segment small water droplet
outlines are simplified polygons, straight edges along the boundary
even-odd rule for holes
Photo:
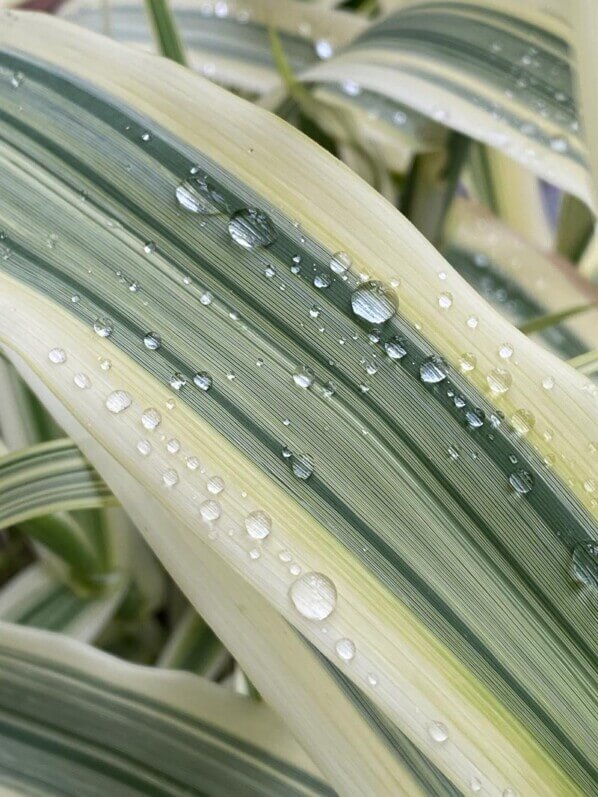
[[[332,57],[334,51],[331,43],[326,39],[318,39],[315,43],[314,47],[317,55],[321,60],[326,60]]]
[[[179,452],[181,447],[180,442],[176,439],[172,439],[167,442],[166,448],[168,452],[174,455]]]
[[[513,788],[509,787],[503,791],[502,796],[503,797],[517,797],[517,793]]]
[[[205,306],[207,306],[211,305],[213,301],[213,297],[212,293],[208,291],[204,291],[200,297],[200,303]]]
[[[80,389],[89,389],[91,386],[91,382],[88,376],[81,372],[75,374],[73,378],[74,384]]]
[[[242,248],[251,249],[269,246],[276,240],[277,236],[273,223],[267,214],[255,208],[245,208],[234,213],[231,217],[228,225],[228,229],[231,239]]]
[[[286,550],[284,550],[279,553],[279,558],[282,562],[287,563],[291,561],[292,557],[290,552]]]
[[[345,251],[339,251],[332,255],[330,263],[330,267],[332,271],[338,274],[343,274],[350,269],[352,262],[351,258]]]
[[[460,370],[464,373],[470,372],[476,368],[477,361],[476,355],[470,352],[467,352],[462,354],[459,358],[459,364]]]
[[[514,472],[509,475],[509,483],[518,494],[527,494],[532,490],[534,483],[534,477],[528,470],[521,469]]]
[[[103,318],[99,318],[94,321],[93,328],[97,335],[101,337],[106,338],[112,334],[113,330],[113,323],[109,319]]]
[[[186,459],[186,464],[188,469],[192,471],[197,470],[200,466],[200,462],[198,458],[194,456],[188,456]]]
[[[373,687],[377,686],[378,682],[378,680],[377,676],[373,673],[368,673],[367,676],[367,681],[369,685]]]
[[[572,576],[578,583],[594,589],[598,589],[598,541],[583,541],[575,546],[572,555]]]
[[[179,373],[175,373],[170,377],[169,383],[172,388],[177,391],[181,390],[187,383],[187,379],[183,374]]]
[[[254,539],[264,539],[271,533],[272,522],[270,517],[265,512],[258,510],[248,514],[245,519],[245,527],[250,537]]]
[[[213,476],[208,479],[207,484],[207,488],[210,493],[216,495],[221,493],[225,489],[225,485],[224,481],[221,477],[217,476]]]
[[[356,649],[354,642],[348,638],[342,638],[337,641],[335,645],[335,649],[338,656],[344,661],[349,662],[355,657]]]
[[[256,560],[260,558],[261,554],[260,550],[256,548],[254,548],[249,551],[249,556],[252,560]]]
[[[512,345],[508,343],[504,343],[499,346],[498,352],[499,356],[503,359],[508,359],[512,357],[514,351]]]
[[[179,479],[177,471],[173,469],[168,469],[163,472],[162,476],[162,480],[165,486],[169,488],[173,487],[178,483]]]
[[[466,412],[465,416],[468,426],[473,429],[483,426],[485,418],[485,412],[480,408],[472,408]]]
[[[479,319],[474,315],[470,316],[469,316],[466,323],[469,328],[473,329],[477,328],[479,321]]]
[[[115,390],[106,398],[105,405],[110,412],[117,414],[127,409],[131,405],[132,401],[131,397],[125,390]]]
[[[193,380],[194,384],[200,389],[204,391],[208,391],[212,385],[212,378],[208,373],[204,372],[199,372],[194,375]]]
[[[471,791],[476,793],[482,790],[482,784],[479,778],[478,778],[474,776],[470,779],[470,785]]]
[[[318,274],[314,277],[313,282],[314,286],[319,289],[326,289],[330,286],[331,282],[330,278],[325,274]]]
[[[291,465],[293,474],[298,478],[302,480],[308,480],[313,473],[314,468],[312,459],[304,454],[297,456],[291,455]]]
[[[530,432],[535,426],[535,417],[530,411],[523,409],[518,409],[511,417],[511,423],[516,433],[520,436],[524,436]]]
[[[337,597],[336,587],[329,577],[321,573],[315,572],[308,572],[296,580],[291,586],[289,592],[292,603],[300,614],[307,619],[317,621],[325,620],[335,609]]]
[[[143,249],[146,254],[153,254],[155,253],[157,248],[155,242],[151,241],[147,241],[144,245]]]
[[[542,380],[542,387],[547,390],[552,390],[554,387],[555,381],[554,383],[554,378],[551,376],[545,376]]]
[[[217,520],[221,515],[221,508],[219,503],[214,500],[206,500],[201,503],[199,508],[202,519],[209,522]]]
[[[499,367],[494,369],[487,375],[486,380],[492,392],[496,395],[500,395],[506,393],[509,389],[512,383],[512,378],[508,370]]]
[[[453,295],[449,292],[445,291],[440,293],[438,297],[438,304],[441,309],[450,309],[453,303]]]
[[[102,359],[100,362],[100,368],[105,371],[106,371],[110,370],[111,366],[112,365],[110,360],[106,359]]]
[[[449,735],[447,727],[442,723],[438,722],[434,722],[428,726],[428,732],[430,736],[435,742],[439,743],[443,743],[447,741]]]
[[[48,353],[48,358],[50,362],[56,365],[62,364],[66,362],[67,358],[66,354],[64,350],[60,348],[52,348]]]
[[[136,448],[139,454],[143,456],[147,456],[151,453],[152,447],[149,441],[144,439],[138,441]]]
[[[376,281],[369,281],[359,286],[353,293],[351,297],[351,303],[354,314],[360,318],[372,323],[383,323],[389,320],[396,312],[398,304],[396,298],[393,294],[386,290],[382,284]]]
[[[443,381],[448,376],[448,369],[446,364],[443,359],[437,356],[431,356],[424,361],[420,367],[420,378],[424,383],[431,384],[435,384]]]
[[[407,344],[404,338],[397,337],[393,337],[384,344],[385,351],[389,358],[394,359],[402,359],[407,353]]]
[[[448,447],[448,452],[451,459],[455,460],[459,459],[460,455],[459,449],[455,446],[452,445]]]
[[[568,142],[564,137],[560,136],[554,136],[550,141],[550,146],[552,150],[560,154],[567,152],[568,148]]]
[[[151,133],[147,131],[146,131],[142,133],[141,137],[142,141],[147,143],[147,142],[151,141],[152,137]]]
[[[160,348],[161,344],[161,338],[157,333],[153,332],[148,332],[144,337],[144,344],[147,349],[152,350],[156,350]]]
[[[141,422],[144,428],[150,431],[155,430],[160,424],[162,419],[160,413],[156,409],[152,408],[147,408],[142,414],[141,418]]]

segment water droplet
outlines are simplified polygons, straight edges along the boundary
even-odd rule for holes
[[[369,685],[374,687],[378,685],[378,680],[377,676],[373,673],[368,673],[367,677],[367,681]]]
[[[332,271],[338,274],[343,274],[351,267],[352,263],[351,257],[345,251],[341,251],[334,253],[329,264]]]
[[[474,408],[467,411],[465,415],[466,421],[469,427],[473,429],[475,428],[479,428],[484,425],[485,414],[483,410],[479,408]]]
[[[228,225],[228,229],[231,239],[241,247],[247,249],[270,246],[276,240],[277,234],[271,219],[263,212],[255,208],[245,208],[234,213],[231,217]]]
[[[260,558],[261,554],[260,550],[256,548],[254,548],[249,551],[249,556],[252,560],[256,560]]]
[[[326,60],[332,57],[334,51],[331,43],[326,39],[318,39],[314,45],[316,53],[321,60]]]
[[[517,797],[517,793],[513,788],[509,787],[508,787],[502,792],[502,797]]]
[[[94,321],[93,328],[97,335],[101,337],[106,338],[112,334],[113,330],[113,322],[105,318],[99,318]]]
[[[147,439],[143,439],[138,441],[137,446],[137,451],[143,456],[147,456],[151,453],[152,449],[151,443]]]
[[[293,375],[293,379],[296,385],[302,388],[307,389],[313,385],[315,378],[314,372],[308,366],[302,366],[295,371]]]
[[[146,131],[142,133],[141,137],[142,141],[147,143],[148,142],[152,139],[152,136],[150,132]]]
[[[451,459],[455,460],[459,459],[460,455],[459,449],[455,446],[450,445],[448,448],[448,452]]]
[[[403,338],[397,337],[393,337],[384,344],[384,348],[387,355],[392,359],[402,359],[407,353],[407,343]]]
[[[479,321],[479,320],[476,315],[471,315],[473,316],[468,317],[467,322],[466,322],[468,327],[472,329],[473,329],[477,328]]]
[[[587,587],[598,589],[598,541],[586,541],[576,545],[573,550],[572,557],[572,574],[574,579],[579,583]]]
[[[279,558],[282,562],[287,563],[291,561],[292,557],[290,552],[286,550],[284,550],[279,553]]]
[[[350,661],[355,657],[356,649],[354,642],[350,639],[346,638],[342,638],[337,641],[335,645],[335,649],[338,656],[344,661]]]
[[[144,245],[143,249],[146,254],[153,254],[155,253],[157,248],[155,242],[151,241],[147,241]]]
[[[403,111],[399,110],[394,113],[392,118],[394,124],[398,126],[402,126],[406,123],[407,119],[407,114]]]
[[[181,447],[180,442],[176,439],[172,439],[167,442],[166,448],[168,452],[174,455],[179,452]]]
[[[178,483],[179,479],[177,471],[173,469],[168,469],[163,472],[162,476],[162,480],[165,486],[169,488],[173,487]]]
[[[152,350],[157,350],[161,345],[161,338],[157,333],[153,332],[148,332],[144,337],[144,344],[147,349]]]
[[[535,417],[529,410],[521,409],[515,412],[511,417],[511,423],[516,433],[521,436],[528,434],[535,426]]]
[[[186,377],[180,373],[176,373],[171,376],[169,382],[170,386],[175,390],[179,391],[186,385],[187,381]]]
[[[60,348],[52,348],[48,353],[48,358],[52,363],[57,365],[65,363],[67,358],[66,354],[64,350]]]
[[[10,83],[13,88],[19,88],[22,84],[24,80],[24,74],[18,70],[17,72],[13,72],[11,78]]]
[[[518,494],[527,494],[532,490],[534,483],[534,477],[529,471],[521,469],[514,472],[509,475],[509,483]]]
[[[320,621],[326,619],[335,609],[337,597],[335,585],[326,575],[315,572],[309,572],[300,577],[291,585],[289,593],[292,603],[300,614],[309,620]]]
[[[308,480],[313,473],[314,468],[312,459],[304,454],[297,456],[291,455],[291,465],[293,473],[296,477],[302,480]]]
[[[479,778],[478,778],[474,776],[470,779],[470,785],[471,791],[475,792],[476,793],[482,790],[482,784]]]
[[[271,533],[272,522],[270,517],[264,512],[259,510],[249,513],[245,519],[245,525],[248,535],[254,539],[264,539]]]
[[[214,500],[206,500],[200,504],[199,510],[204,521],[216,521],[221,515],[221,508],[219,503]]]
[[[80,389],[89,389],[91,386],[91,382],[88,376],[81,372],[74,375],[73,380],[74,384]]]
[[[200,466],[200,462],[198,458],[194,456],[188,456],[186,459],[186,464],[188,469],[192,471],[197,470]]]
[[[372,323],[383,323],[387,321],[395,314],[398,304],[395,296],[391,293],[387,291],[381,283],[374,281],[369,281],[358,287],[353,293],[351,297],[351,303],[354,314],[360,318]]]
[[[325,274],[317,274],[314,278],[313,283],[316,288],[321,289],[326,289],[330,286],[331,282],[329,277]]]
[[[459,364],[460,370],[464,373],[470,372],[476,368],[477,361],[476,355],[470,352],[467,352],[462,354],[459,358]]]
[[[106,398],[105,405],[110,412],[117,414],[127,409],[131,405],[132,400],[129,394],[121,389],[113,392]]]
[[[545,376],[542,380],[542,387],[547,390],[552,390],[554,387],[555,381],[554,383],[554,378],[551,376]]]
[[[218,476],[212,476],[207,482],[207,488],[210,493],[216,495],[222,492],[225,488],[225,484],[222,478]]]
[[[291,575],[298,576],[301,572],[301,568],[300,566],[296,564],[292,564],[289,568],[289,573],[290,571]]]
[[[499,356],[503,359],[508,359],[512,357],[514,351],[512,345],[508,343],[504,343],[499,346],[498,352]]]
[[[213,300],[213,296],[211,292],[207,291],[204,291],[200,297],[200,303],[205,306],[207,306],[211,305]]]
[[[443,723],[435,722],[428,726],[428,732],[430,736],[435,742],[442,743],[446,742],[449,736],[447,727]]]
[[[560,154],[567,152],[568,148],[568,142],[564,137],[560,136],[554,136],[550,141],[550,146],[552,150]]]
[[[176,188],[175,195],[178,204],[185,210],[192,213],[196,213],[204,215],[215,215],[226,211],[226,202],[222,196],[217,192],[209,187],[206,179],[192,179],[183,182]]]
[[[448,376],[448,369],[446,364],[443,359],[437,356],[431,356],[424,361],[420,367],[420,378],[424,383],[431,384],[435,384],[443,381]]]
[[[155,430],[160,424],[162,419],[160,413],[156,409],[152,408],[147,408],[142,414],[141,418],[141,422],[144,428],[151,431]]]
[[[438,297],[438,304],[441,309],[448,309],[452,306],[453,302],[453,297],[451,293],[446,291],[440,293]]]
[[[212,378],[208,373],[204,372],[199,372],[194,375],[193,380],[194,384],[200,389],[204,391],[208,391],[212,385]]]
[[[106,371],[110,370],[111,366],[112,365],[110,360],[106,359],[102,359],[100,363],[100,368],[105,371]]]
[[[512,378],[509,372],[503,368],[495,368],[487,375],[486,380],[492,392],[496,395],[504,394],[508,391],[512,383]]]

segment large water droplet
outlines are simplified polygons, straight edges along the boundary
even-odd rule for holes
[[[527,494],[532,490],[534,483],[534,479],[533,474],[526,470],[521,469],[514,472],[509,475],[509,483],[518,494]]]
[[[60,348],[52,348],[48,353],[48,358],[52,363],[57,365],[65,363],[67,358],[66,354],[64,350]]]
[[[198,179],[191,179],[181,183],[176,189],[175,193],[176,199],[179,205],[188,212],[197,213],[204,215],[216,215],[226,210],[226,202],[222,196],[217,192],[210,188],[206,180]]]
[[[113,323],[109,319],[103,318],[99,318],[94,321],[93,328],[96,333],[101,337],[107,338],[112,334],[113,328]]]
[[[428,732],[430,736],[435,742],[442,743],[446,742],[449,736],[447,727],[443,723],[435,722],[428,726]]]
[[[574,579],[581,584],[587,587],[598,589],[598,541],[586,541],[576,545],[573,550],[572,557],[572,574]]]
[[[263,511],[259,510],[249,513],[245,519],[245,525],[248,535],[254,539],[264,539],[271,533],[272,522],[270,517]]]
[[[171,376],[169,382],[170,386],[175,390],[179,391],[186,385],[187,381],[186,377],[180,373],[176,373]]]
[[[313,385],[315,377],[314,373],[308,366],[302,366],[295,371],[293,375],[293,380],[297,386],[306,389]]]
[[[473,409],[469,410],[465,413],[465,419],[470,429],[478,429],[484,425],[484,419],[486,418],[486,414],[483,410],[478,407],[474,407]]]
[[[384,348],[387,355],[392,359],[402,359],[407,353],[406,342],[403,338],[397,337],[393,337],[384,344]]]
[[[207,482],[207,488],[209,492],[215,495],[220,494],[224,490],[225,486],[224,480],[218,476],[212,476]]]
[[[342,638],[337,641],[335,645],[335,649],[338,656],[344,661],[350,661],[355,657],[356,649],[354,642],[348,638]]]
[[[467,352],[462,354],[459,358],[459,364],[460,370],[464,373],[470,372],[475,369],[477,363],[477,359],[474,353]]]
[[[110,412],[117,414],[127,409],[131,405],[132,401],[131,396],[126,391],[118,390],[113,392],[106,398],[105,405]]]
[[[234,213],[231,217],[228,226],[230,236],[235,243],[246,249],[252,249],[269,246],[276,240],[277,236],[273,223],[267,214],[255,208],[245,208]]]
[[[144,337],[144,344],[147,349],[152,350],[157,350],[161,345],[161,338],[157,333],[153,332],[148,332]]]
[[[147,408],[142,414],[141,418],[141,422],[145,429],[152,431],[156,429],[160,424],[162,419],[160,413],[156,409],[152,408]]]
[[[448,372],[448,368],[443,359],[437,356],[432,356],[425,360],[420,367],[420,377],[423,382],[429,384],[436,384],[446,379]]]
[[[343,274],[351,267],[352,263],[351,257],[345,251],[341,251],[334,253],[329,264],[332,271],[338,274]]]
[[[178,483],[179,479],[177,471],[173,469],[168,469],[163,472],[162,477],[163,482],[166,487],[171,488],[175,486]]]
[[[508,391],[512,383],[512,378],[509,372],[503,368],[495,368],[487,375],[486,380],[492,392],[496,395],[503,394]]]
[[[194,375],[193,380],[194,384],[200,389],[204,391],[208,391],[212,385],[212,378],[208,373],[204,372],[199,372]]]
[[[219,503],[214,500],[206,500],[201,503],[199,508],[202,519],[209,522],[217,520],[221,514],[221,508]]]
[[[335,609],[337,597],[335,585],[326,575],[315,572],[309,572],[300,577],[291,585],[289,593],[292,603],[300,614],[307,619],[318,621],[326,619]]]
[[[383,323],[387,321],[395,314],[398,304],[395,296],[390,292],[380,283],[376,281],[369,281],[358,287],[353,293],[351,297],[351,303],[354,314],[359,317],[371,323]]]

